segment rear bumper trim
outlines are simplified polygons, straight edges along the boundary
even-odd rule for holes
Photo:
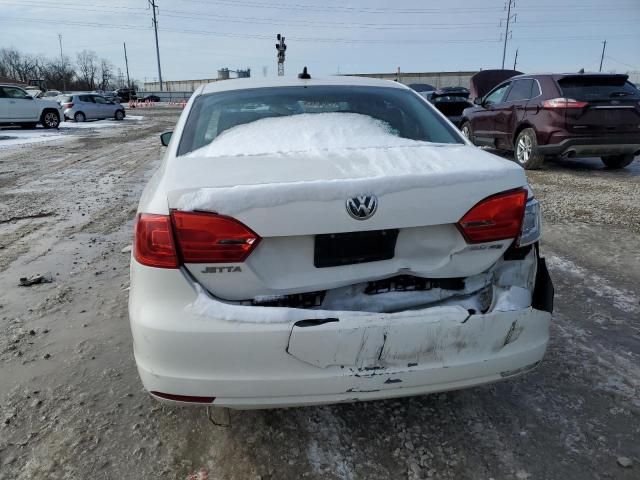
[[[555,144],[539,145],[537,148],[540,153],[547,155],[562,155],[572,151],[579,155],[586,154],[596,155],[634,153],[640,149],[640,135],[630,135],[626,136],[577,137],[569,138]]]

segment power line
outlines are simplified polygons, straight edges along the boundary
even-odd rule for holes
[[[444,44],[492,43],[494,44],[500,42],[494,38],[465,38],[445,39],[421,37],[417,39],[382,38],[370,39],[358,39],[326,37],[289,36],[290,40],[301,42],[374,45],[394,44],[413,45],[421,45],[438,43]],[[18,17],[3,17],[7,20],[30,23],[44,23],[58,25],[66,25],[97,28],[123,30],[140,30],[147,31],[153,28],[138,25],[124,24],[108,24],[93,22],[86,22]],[[195,30],[157,27],[160,32],[175,33],[246,39],[271,40],[272,35],[224,32],[205,30]],[[534,41],[539,42],[563,40],[593,40],[598,38],[594,35],[582,35],[578,36],[553,36],[517,37],[517,41]],[[607,36],[609,38],[636,38],[638,34],[619,34]]]
[[[298,26],[312,26],[318,28],[340,28],[351,29],[355,28],[388,30],[399,29],[405,30],[409,28],[422,29],[427,26],[431,29],[453,30],[485,27],[494,25],[494,22],[467,22],[442,24],[442,22],[430,23],[366,23],[344,22],[327,22],[299,19],[297,18],[287,25],[294,28]],[[260,25],[275,25],[279,26],[287,22],[281,18],[266,18],[222,15],[189,11],[167,9],[162,11],[165,17],[190,19],[202,19],[211,18],[233,23]],[[557,25],[574,26],[579,27],[585,24],[601,24],[602,20],[571,19],[573,20],[548,20],[519,22],[520,28],[539,28],[544,27],[553,28]],[[109,13],[122,13],[110,10],[106,7],[99,9],[86,8],[79,6],[67,6],[74,4],[64,3],[54,5],[28,1],[21,1],[20,6],[37,6],[41,8],[54,10],[63,9],[78,11]],[[638,21],[616,18],[616,25],[625,24],[636,25]],[[145,10],[135,7],[122,7],[117,6],[113,8],[124,8],[132,10]]]

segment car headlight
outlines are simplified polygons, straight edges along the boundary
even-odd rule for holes
[[[518,246],[522,247],[523,246],[529,245],[539,240],[541,236],[541,222],[540,203],[534,198],[530,198],[526,203],[524,216],[521,233],[518,242]]]

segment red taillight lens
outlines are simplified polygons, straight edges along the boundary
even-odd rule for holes
[[[468,243],[481,243],[515,238],[520,234],[522,225],[527,197],[527,190],[519,189],[488,197],[480,202],[464,215],[457,225]]]
[[[260,240],[259,236],[241,223],[232,218],[210,213],[173,211],[171,214],[174,230],[182,261],[186,263],[208,263],[243,262],[258,244]]]
[[[546,100],[542,103],[544,109],[560,109],[583,108],[588,105],[588,102],[580,101],[574,99],[566,98],[556,98],[552,99]]]
[[[134,239],[133,257],[140,263],[147,266],[162,268],[178,268],[179,264],[171,229],[171,221],[169,216],[149,214],[139,214],[136,221]]]
[[[67,108],[71,108],[75,105],[72,103],[64,103],[63,102],[62,107]]]

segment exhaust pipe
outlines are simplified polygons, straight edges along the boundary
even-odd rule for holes
[[[572,149],[573,150],[569,150],[563,153],[562,156],[564,158],[575,158],[576,156],[576,151]]]

